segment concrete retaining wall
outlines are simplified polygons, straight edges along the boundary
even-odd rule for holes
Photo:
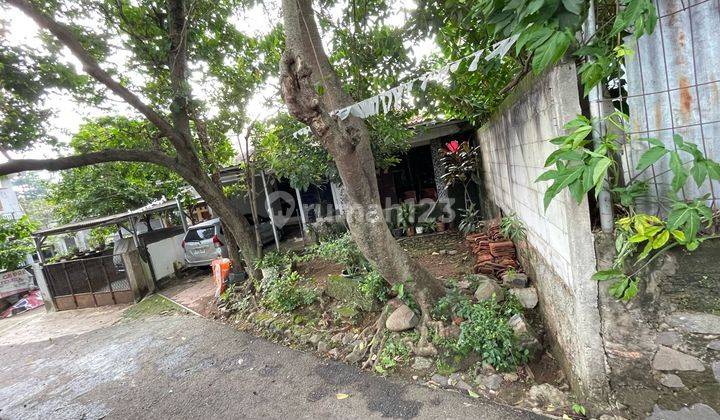
[[[542,173],[545,159],[556,148],[547,140],[563,134],[563,125],[581,112],[574,63],[560,65],[540,77],[528,77],[519,84],[511,97],[507,98],[493,118],[476,133],[482,149],[483,174],[488,202],[493,203],[505,214],[516,213],[527,227],[527,242],[519,247],[523,266],[528,268],[538,290],[543,314],[556,346],[556,354],[577,391],[594,399],[602,399],[607,395],[608,381],[605,375],[605,357],[600,331],[600,319],[597,305],[598,285],[591,279],[596,263],[587,201],[577,205],[566,191],[558,195],[546,211],[543,207],[543,196],[549,182],[536,183],[535,179]]]

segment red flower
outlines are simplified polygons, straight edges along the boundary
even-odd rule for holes
[[[456,153],[459,151],[460,147],[460,145],[458,141],[457,140],[453,140],[446,144],[446,146],[447,150],[451,153]]]

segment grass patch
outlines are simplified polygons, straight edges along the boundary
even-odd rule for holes
[[[170,300],[163,297],[157,294],[154,294],[147,297],[140,302],[132,306],[125,311],[122,316],[122,320],[135,320],[153,316],[164,316],[180,314],[187,314],[188,312],[181,307]]]

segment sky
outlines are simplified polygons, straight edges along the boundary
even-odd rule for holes
[[[58,92],[49,94],[44,103],[53,110],[53,115],[48,122],[52,132],[63,142],[67,142],[77,130],[84,120],[109,114],[108,110],[77,103],[67,95]],[[240,11],[234,16],[234,25],[245,34],[256,36],[267,33],[281,17],[279,2],[275,5],[267,2],[265,6],[259,4],[249,9]],[[42,43],[39,38],[39,28],[32,20],[16,9],[6,6],[0,6],[0,11],[8,21],[7,29],[7,37],[11,44],[17,44],[31,47],[42,48]],[[257,91],[250,101],[247,110],[249,120],[268,118],[277,112],[278,108],[267,106],[267,99],[276,94],[277,78],[271,78],[266,85]],[[407,12],[413,10],[416,6],[413,0],[392,1],[394,12],[388,24],[395,26],[403,26]],[[109,65],[114,66],[118,72],[140,83],[142,75],[125,68],[126,57],[121,50],[108,58]],[[433,40],[429,39],[417,45],[405,45],[415,58],[419,59],[439,51]],[[48,147],[39,147],[23,153],[10,153],[13,158],[53,158],[58,156],[58,152]],[[193,88],[193,95],[201,99],[204,92],[209,92],[214,88],[212,82],[191,76],[190,80]],[[113,113],[138,116],[134,110],[117,98],[110,103]],[[77,59],[66,49],[63,59],[80,71],[81,66]],[[329,12],[334,17],[340,16],[342,5],[340,5]],[[235,142],[236,136],[231,132],[229,136],[234,143],[234,148],[238,148],[242,142]],[[324,38],[323,42],[328,51],[330,39]],[[4,157],[0,156],[0,162],[5,161]],[[212,115],[214,109],[207,112]]]

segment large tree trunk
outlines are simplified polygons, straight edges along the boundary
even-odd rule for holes
[[[255,262],[258,257],[257,250],[255,243],[253,230],[245,218],[225,195],[223,191],[208,177],[204,172],[202,177],[185,178],[188,183],[195,188],[198,193],[220,218],[229,231],[229,240],[234,239],[237,246],[238,247],[245,265],[245,269],[250,276],[257,278],[262,278],[261,272],[255,268]],[[240,264],[240,261],[235,261],[236,264]]]
[[[257,256],[257,252],[249,224],[243,215],[232,204],[230,200],[223,192],[219,174],[213,160],[211,146],[208,139],[200,138],[200,142],[206,149],[206,160],[212,171],[212,177],[208,176],[200,163],[200,154],[193,143],[190,122],[193,113],[190,107],[190,89],[187,79],[187,34],[188,28],[186,4],[184,0],[167,0],[168,14],[168,33],[170,41],[170,48],[168,56],[168,63],[173,100],[170,108],[174,127],[180,134],[184,144],[176,150],[178,155],[197,176],[195,180],[188,180],[207,203],[220,218],[229,231],[225,238],[231,242],[227,245],[235,262],[239,264],[237,249],[239,249],[245,262],[245,268],[248,274],[254,277],[260,275],[253,265]],[[199,136],[203,137],[203,126],[196,127]]]
[[[361,119],[351,116],[344,121],[330,116],[327,112],[353,104],[353,99],[342,89],[342,84],[324,51],[313,13],[311,0],[283,0],[283,10],[287,49],[282,63],[281,85],[285,101],[291,114],[297,119],[311,127],[313,133],[332,155],[347,193],[347,219],[351,235],[365,256],[391,284],[405,283],[421,305],[427,306],[427,303],[443,295],[444,289],[441,282],[411,259],[395,240],[387,226],[380,202],[373,155],[371,150],[369,130]],[[320,97],[317,93],[317,85],[322,85],[325,93]]]

